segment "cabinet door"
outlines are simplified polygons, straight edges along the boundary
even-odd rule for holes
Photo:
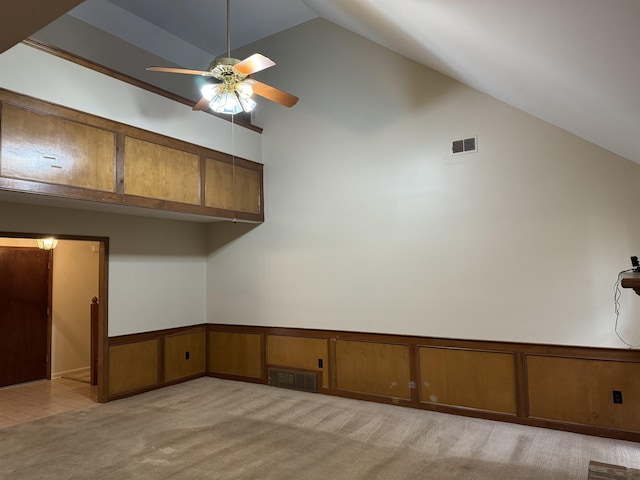
[[[112,132],[51,116],[36,113],[4,103],[2,107],[2,132],[0,156],[0,172],[2,176],[113,192],[115,183],[115,136]]]
[[[261,177],[259,171],[208,158],[206,158],[205,206],[251,213],[261,213]]]
[[[125,142],[124,165],[124,193],[131,195],[191,204],[200,204],[200,177],[199,156],[179,150],[130,137],[126,137]]]

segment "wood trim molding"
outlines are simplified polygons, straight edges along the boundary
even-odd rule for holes
[[[300,358],[289,360],[299,365],[278,365],[300,371],[300,364],[308,354],[299,348],[311,339],[327,340],[327,356],[324,370],[328,377],[327,387],[320,388],[318,393],[452,414],[640,442],[640,431],[625,429],[612,425],[583,423],[555,418],[541,418],[530,415],[529,397],[533,393],[540,399],[541,388],[534,384],[529,386],[527,357],[543,357],[552,365],[556,358],[561,362],[570,359],[588,367],[592,361],[604,363],[617,371],[624,372],[640,363],[640,352],[625,349],[578,347],[570,346],[454,339],[371,333],[242,325],[200,324],[200,325],[111,337],[108,342],[110,347],[154,340],[161,342],[169,335],[204,332],[206,337],[205,349],[206,353],[205,370],[201,375],[193,375],[168,382],[160,378],[158,384],[118,394],[109,398],[115,399],[203,376],[262,384],[268,384],[267,346],[269,337],[290,337],[301,354]],[[421,398],[421,389],[427,372],[421,372],[420,348],[448,352],[460,361],[468,361],[470,352],[475,371],[475,362],[487,360],[488,371],[494,385],[500,385],[501,377],[490,368],[498,354],[509,354],[513,362],[513,370],[504,381],[509,382],[502,392],[507,392],[512,381],[515,406],[505,410],[485,408],[487,404],[477,403],[481,408],[452,404]],[[394,371],[402,373],[407,357],[388,357],[381,365],[378,357],[375,362],[387,370],[386,361],[390,363],[389,371],[380,377],[382,383],[366,392],[338,388],[340,366],[336,364],[338,357],[335,346],[341,341],[341,349],[353,347],[350,359],[356,351],[365,356],[369,350],[376,356],[405,354],[408,349],[409,373],[409,396],[404,397],[385,392]],[[234,334],[234,343],[253,360],[259,355],[261,364],[259,377],[211,371],[210,354],[212,333]],[[367,369],[367,359],[357,359],[362,366],[355,370],[357,387],[362,386],[358,375],[368,376],[367,382],[376,381],[378,369]],[[632,416],[637,422],[635,398],[631,395],[621,414]],[[449,387],[454,389],[467,388],[456,373],[451,379],[445,377],[445,382],[453,382]],[[562,384],[562,372],[553,368],[548,375],[556,375],[555,382]],[[551,404],[554,411],[573,406],[561,397],[559,409]],[[276,342],[288,350],[291,342]],[[253,338],[252,342],[243,342],[242,335]],[[586,384],[597,382],[599,377],[595,375],[593,381],[585,379]],[[438,369],[440,365],[431,363],[429,370]],[[599,385],[600,390],[608,391],[609,385]],[[573,399],[571,390],[565,397]],[[239,351],[230,352],[231,356],[237,356]],[[261,341],[255,342],[255,336],[259,336]],[[463,362],[458,368],[465,369]]]
[[[207,325],[195,325],[183,327],[110,337],[108,340],[108,346],[107,350],[125,346],[134,347],[138,344],[147,344],[150,342],[156,342],[157,346],[157,352],[155,363],[148,367],[148,374],[154,373],[157,380],[151,384],[145,384],[133,387],[124,391],[112,392],[109,389],[108,401],[119,399],[201,377],[206,375],[206,362],[202,362],[204,367],[202,371],[177,378],[165,380],[165,362],[166,358],[165,353],[165,341],[167,337],[182,335],[197,334],[203,334],[205,338],[203,339],[206,352],[207,337]]]
[[[500,421],[633,441],[640,442],[640,432],[553,419],[534,417],[530,415],[527,357],[533,355],[561,359],[576,359],[582,361],[605,361],[622,366],[631,363],[640,363],[640,352],[626,349],[536,344],[525,343],[453,339],[372,333],[276,327],[264,327],[240,325],[209,324],[207,330],[221,332],[285,336],[324,339],[328,340],[329,356],[328,360],[329,388],[319,389],[320,393],[356,399],[403,406],[446,413]],[[449,405],[420,399],[420,385],[424,372],[420,372],[419,355],[420,347],[440,348],[455,351],[511,354],[513,358],[515,414],[456,405]],[[409,348],[411,394],[410,400],[384,395],[351,391],[337,388],[336,344],[340,340],[354,342],[364,342],[372,344],[403,345]],[[208,374],[215,377],[230,378],[214,373]],[[257,382],[254,378],[245,380]],[[239,381],[243,378],[231,378]],[[264,384],[269,379],[264,377]]]
[[[133,77],[114,70],[82,57],[39,41],[33,37],[29,37],[22,42],[23,44],[71,62],[121,81],[182,104],[193,107],[196,102],[137,79]],[[235,118],[232,123],[262,134],[263,129],[243,120]],[[217,114],[206,110],[206,113],[231,122],[231,117],[227,115]]]
[[[434,337],[427,337],[392,334],[331,330],[295,328],[285,327],[266,327],[243,325],[219,324],[207,324],[210,329],[214,328],[218,331],[223,331],[241,333],[266,333],[270,335],[299,336],[310,338],[331,338],[347,340],[388,343],[409,345],[414,344],[418,346],[438,346],[446,348],[456,348],[496,352],[510,352],[519,351],[523,353],[573,358],[640,362],[640,350],[635,350],[615,348],[576,346],[515,342],[453,339]]]
[[[109,337],[108,344],[111,348],[111,346],[121,345],[159,339],[160,338],[174,335],[207,332],[208,326],[207,324],[201,324],[197,325],[158,330],[131,334],[127,334]]]

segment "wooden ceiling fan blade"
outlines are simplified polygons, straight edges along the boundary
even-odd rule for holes
[[[209,109],[210,101],[203,97],[199,100],[199,102],[195,104],[192,110],[197,111],[205,111]]]
[[[254,73],[258,72],[275,65],[275,62],[267,57],[262,55],[258,53],[255,53],[240,62],[233,67],[233,70],[241,74],[246,75],[250,75]]]
[[[151,71],[170,73],[187,74],[194,75],[209,76],[213,76],[211,72],[207,71],[194,70],[178,68],[167,67],[155,66],[151,66],[146,68],[146,70]]]
[[[244,81],[252,86],[254,93],[275,102],[287,107],[292,107],[298,102],[299,98],[291,94],[253,79],[248,79]]]

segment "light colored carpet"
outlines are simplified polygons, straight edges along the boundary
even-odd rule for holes
[[[400,407],[284,390],[266,386],[208,378],[196,380],[84,410],[60,415],[0,430],[0,479],[275,479],[470,479],[474,480],[555,479],[587,479],[589,460],[632,467],[640,467],[640,444],[449,415]]]

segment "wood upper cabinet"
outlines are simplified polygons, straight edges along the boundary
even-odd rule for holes
[[[124,148],[124,190],[125,194],[192,204],[200,204],[200,177],[199,156],[176,149],[126,136]]]
[[[86,188],[95,190],[113,192],[115,180],[115,136],[112,132],[52,116],[46,116],[4,103],[2,110],[2,126],[0,172],[1,176]]]
[[[210,158],[206,158],[205,202],[207,206],[244,212],[257,213],[261,212],[261,195],[262,179],[260,173],[256,170]]]
[[[176,212],[195,215],[260,222],[264,221],[262,164],[232,156],[197,145],[21,95],[0,88],[0,189]]]

